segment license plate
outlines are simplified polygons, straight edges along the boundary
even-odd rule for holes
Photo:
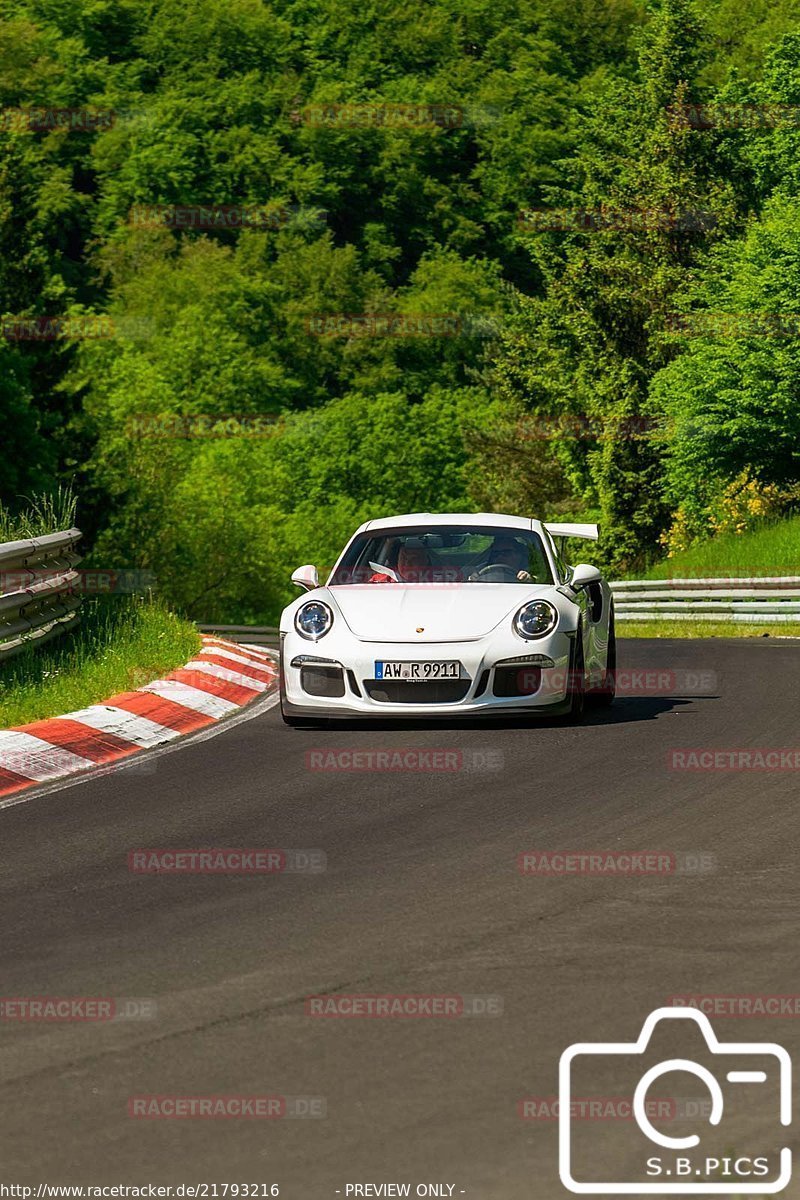
[[[398,661],[375,661],[375,680],[419,681],[449,679],[457,679],[461,677],[461,663],[457,661],[424,661],[420,662]]]

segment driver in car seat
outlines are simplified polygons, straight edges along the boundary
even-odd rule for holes
[[[517,580],[524,582],[532,582],[532,577],[526,566],[527,556],[525,548],[514,538],[502,535],[494,539],[489,549],[484,555],[485,560],[478,569],[494,564],[504,565],[515,571]],[[472,581],[478,578],[478,571],[469,576]]]
[[[401,546],[398,556],[396,573],[400,582],[430,582],[430,575],[431,561],[429,553],[422,542],[415,540],[409,540]],[[377,572],[371,576],[367,582],[372,583],[397,582],[394,578],[387,573]]]

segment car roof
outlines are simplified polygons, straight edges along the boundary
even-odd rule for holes
[[[369,520],[361,525],[355,533],[359,533],[372,529],[396,528],[412,525],[424,525],[430,527],[464,524],[475,526],[504,527],[542,533],[542,523],[531,518],[495,513],[438,513],[422,512]]]

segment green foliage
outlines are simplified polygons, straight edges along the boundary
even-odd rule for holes
[[[29,539],[74,528],[77,508],[77,499],[69,486],[59,485],[54,492],[35,496],[28,501],[26,507],[12,511],[0,503],[0,542]]]
[[[0,727],[6,728],[75,711],[133,688],[139,688],[190,660],[200,648],[200,636],[193,625],[166,610],[161,602],[131,597],[99,597],[83,602],[80,625],[73,631],[41,648],[30,648],[0,665]]]
[[[656,579],[673,578],[741,578],[780,575],[796,575],[800,554],[800,515],[777,521],[763,521],[750,530],[740,533],[730,532],[700,542],[655,565],[644,577]]]
[[[620,616],[617,620],[617,636],[622,638],[671,639],[726,638],[789,638],[796,640],[800,635],[800,624],[789,622],[751,623],[727,621],[687,620],[679,621],[661,617],[656,621],[630,621]],[[735,1196],[729,1200],[738,1200]]]
[[[560,439],[555,450],[577,496],[586,504],[600,507],[610,559],[617,568],[635,565],[654,542],[666,516],[659,486],[659,447],[648,434],[648,383],[666,356],[658,331],[659,315],[667,310],[677,283],[693,263],[708,233],[675,227],[666,218],[694,221],[725,206],[724,190],[714,180],[713,165],[698,135],[673,126],[667,106],[682,103],[702,52],[702,32],[689,5],[681,0],[666,0],[640,38],[638,78],[633,83],[611,80],[597,92],[595,106],[582,120],[577,151],[565,166],[566,183],[552,198],[565,208],[590,212],[600,225],[585,231],[532,234],[529,248],[545,279],[544,295],[520,300],[496,365],[495,377],[504,394],[537,415],[553,421],[573,413],[585,419],[592,438]]]
[[[715,497],[727,483],[746,469],[760,482],[787,485],[800,477],[800,340],[800,203],[776,196],[766,207],[760,220],[750,225],[745,238],[720,246],[710,255],[703,275],[687,293],[687,321],[698,317],[707,323],[696,326],[699,336],[689,338],[684,352],[654,377],[652,395],[665,417],[668,440],[666,460],[666,492],[674,508],[681,506],[698,533],[707,532],[706,518]]]
[[[715,54],[704,70],[704,78],[712,85],[722,86],[731,72],[751,80],[759,79],[762,71],[765,55],[786,34],[796,30],[800,21],[800,0],[748,0],[748,4],[741,4],[739,0],[714,0],[702,6],[713,41]]]
[[[190,9],[167,0],[0,0],[0,106],[111,110],[115,120],[98,129],[30,128],[22,121],[0,121],[0,317],[105,313],[116,336],[84,343],[0,340],[0,495],[13,511],[25,495],[73,478],[81,496],[81,521],[99,562],[156,569],[166,595],[201,617],[273,614],[287,596],[286,571],[303,559],[330,560],[357,521],[381,511],[454,506],[597,515],[603,528],[600,558],[615,570],[634,569],[654,557],[677,517],[698,534],[709,527],[715,498],[742,473],[777,488],[796,476],[795,354],[789,343],[681,341],[667,332],[674,309],[795,305],[793,199],[800,187],[798,128],[728,131],[681,128],[668,109],[684,103],[800,104],[800,0],[740,5],[728,0],[418,0],[400,7],[391,0],[201,0]],[[136,209],[152,205],[264,207],[287,216],[276,228],[143,228]],[[134,435],[141,416],[281,418],[268,438],[165,440]],[[447,317],[456,336],[319,335],[312,318],[345,314]],[[526,234],[517,213],[552,206],[604,214],[606,228]],[[318,119],[340,105],[384,107],[387,124]],[[457,114],[451,123],[406,119],[425,104]],[[519,435],[530,419],[554,422],[552,437]]]
[[[126,475],[112,463],[107,467],[126,497],[98,541],[97,562],[122,560],[155,572],[165,597],[200,620],[272,620],[294,592],[288,580],[292,570],[305,560],[330,568],[347,538],[362,520],[395,512],[469,508],[465,480],[469,470],[464,431],[469,419],[490,403],[481,392],[467,389],[459,391],[436,390],[418,404],[399,392],[368,396],[354,393],[326,405],[314,414],[290,415],[263,436],[178,441],[157,439],[127,440]],[[164,472],[171,479],[168,499],[164,499]],[[125,437],[119,431],[115,435],[121,447]]]

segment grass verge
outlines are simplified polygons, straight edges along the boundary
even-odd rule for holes
[[[686,578],[726,578],[799,575],[800,571],[800,515],[779,521],[766,523],[746,533],[722,535],[692,547],[656,564],[644,577],[651,579]]]
[[[800,622],[793,624],[746,624],[735,622],[687,621],[671,621],[667,619],[655,621],[626,621],[619,615],[616,619],[616,628],[618,636],[626,638],[726,638],[789,637],[800,638]]]
[[[28,539],[66,530],[75,525],[77,501],[71,489],[65,486],[60,486],[53,492],[29,499],[27,508],[15,513],[0,504],[0,542]]]
[[[193,624],[167,610],[159,601],[134,597],[101,597],[83,602],[80,626],[74,631],[37,650],[27,650],[0,667],[0,729],[60,715],[101,701],[118,692],[138,688],[189,661],[201,646],[200,636]]]

